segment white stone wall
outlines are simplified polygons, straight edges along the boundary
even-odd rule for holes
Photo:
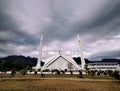
[[[56,69],[61,70],[68,69],[68,64],[70,64],[70,62],[69,62],[63,58],[61,57],[57,58],[59,59],[54,60],[51,64],[46,67],[46,69]],[[72,67],[70,68],[75,69],[74,65],[71,64]],[[56,60],[57,60],[57,61],[56,62]]]

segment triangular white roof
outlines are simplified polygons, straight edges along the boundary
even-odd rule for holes
[[[51,64],[53,64],[56,60],[57,62],[57,59],[61,58],[67,61],[67,62],[72,64],[75,68],[76,69],[80,69],[80,66],[70,57],[63,55],[59,53],[59,54],[56,55],[51,57],[47,58],[47,61],[46,59],[44,66],[42,67],[47,69]],[[64,64],[59,64],[62,65]],[[61,61],[62,61],[62,60],[61,59]],[[54,69],[54,68],[53,67],[53,69]]]

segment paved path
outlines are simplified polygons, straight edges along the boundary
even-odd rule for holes
[[[66,80],[79,81],[104,81],[108,82],[111,81],[116,82],[120,82],[119,80],[115,80],[103,79],[86,79],[82,78],[84,79],[80,78],[82,79],[76,78],[0,78],[0,81],[9,80]]]

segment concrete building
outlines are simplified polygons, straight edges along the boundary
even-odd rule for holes
[[[57,69],[64,70],[64,69],[71,70],[69,69],[74,70],[81,70],[79,69],[85,70],[85,62],[84,58],[81,44],[80,39],[79,33],[77,37],[78,37],[78,43],[80,51],[81,61],[81,66],[78,65],[72,58],[73,57],[68,57],[64,55],[59,52],[59,54],[51,57],[46,60],[44,65],[45,66],[41,67],[41,63],[40,65],[42,58],[42,48],[43,44],[42,46],[43,42],[43,36],[41,33],[40,44],[39,49],[39,53],[37,63],[35,67],[32,68],[36,70],[41,69],[51,69],[49,70],[53,69]]]
[[[59,53],[58,55],[53,56],[49,58],[47,58],[47,60],[45,62],[44,67],[43,65],[42,69],[46,69],[53,70],[54,69],[63,70],[67,69],[68,70],[80,70],[81,68],[80,67],[71,57],[63,55],[64,54]]]
[[[90,70],[114,70],[112,71],[116,70],[120,70],[120,64],[118,60],[118,62],[116,61],[111,61],[107,60],[109,61],[97,61],[89,63],[87,63],[87,68]]]

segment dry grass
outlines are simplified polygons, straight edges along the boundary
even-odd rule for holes
[[[9,79],[9,76],[8,74],[0,74],[0,78],[8,78],[8,79],[0,80],[0,91],[120,91],[120,82],[106,81],[88,81],[72,80],[67,80],[63,79],[65,80],[55,79],[38,79],[40,80],[30,79],[33,78],[41,78],[41,75],[23,75],[25,76],[17,74],[16,74],[14,78],[30,78],[28,79],[21,79],[17,80],[17,79],[12,80],[14,79]],[[45,75],[45,78],[77,78],[77,75]],[[115,79],[108,76],[98,76],[92,77],[88,75],[85,75],[84,78],[101,79],[110,79],[108,80]]]
[[[120,91],[120,83],[118,82],[102,82],[104,81],[99,82],[99,81],[94,82],[90,81],[92,82],[88,81],[89,82],[85,81],[78,81],[62,80],[54,80],[46,79],[48,80],[43,79],[45,80],[6,80],[0,81],[0,91]]]
[[[50,74],[52,75],[48,74],[50,75],[45,75],[45,78],[78,78],[79,76],[77,74],[75,75],[76,74],[72,75],[67,74],[61,75],[54,75]],[[108,76],[93,76],[93,77],[89,75],[83,75],[84,78],[97,79],[108,79],[112,80],[115,78]],[[30,74],[24,75],[16,74],[14,78],[24,78],[22,77],[27,78],[41,78],[41,75],[37,74],[37,75],[32,74],[34,75],[28,75]],[[0,78],[8,78],[11,76],[8,74],[0,74]]]

